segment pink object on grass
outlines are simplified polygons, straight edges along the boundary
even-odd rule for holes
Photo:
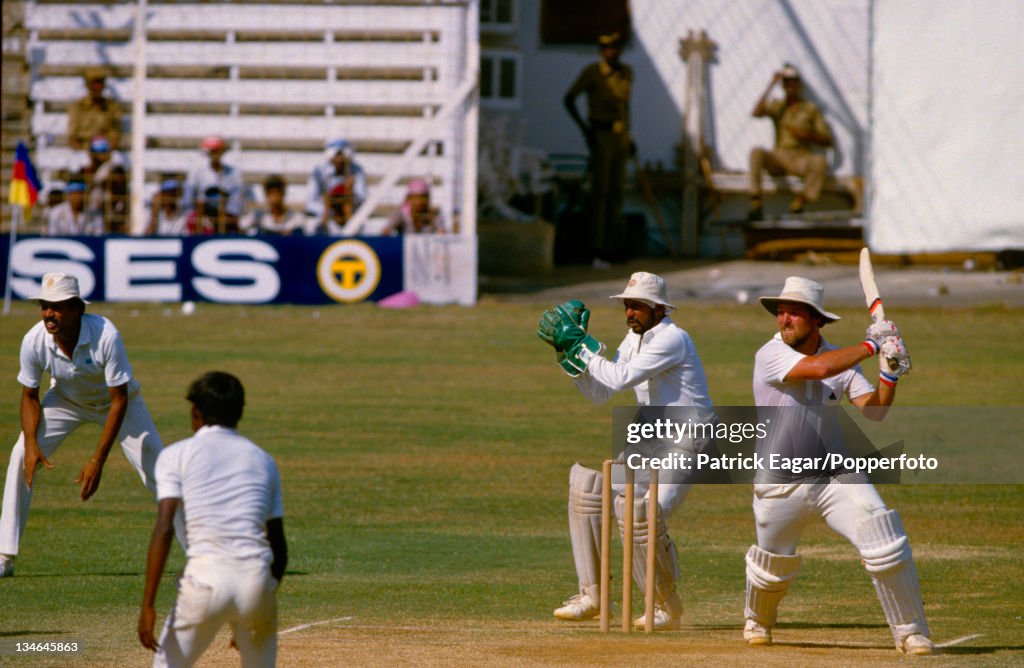
[[[383,299],[378,302],[379,307],[384,308],[391,308],[396,309],[413,307],[419,305],[420,301],[417,294],[412,291],[401,291]]]

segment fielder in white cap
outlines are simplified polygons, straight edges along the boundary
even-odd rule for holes
[[[573,378],[577,388],[595,403],[603,403],[618,392],[633,388],[639,405],[703,407],[710,413],[712,404],[703,367],[692,338],[668,316],[676,307],[668,302],[665,280],[649,272],[633,273],[624,291],[610,297],[622,301],[629,330],[611,361],[600,355],[605,347],[586,332],[590,312],[581,302],[573,300],[543,314],[537,335],[555,348],[560,366]],[[568,620],[590,619],[599,615],[599,542],[601,523],[601,472],[576,464],[570,468],[569,511],[570,534],[580,591],[553,612],[557,618]],[[681,504],[689,490],[689,484],[661,483],[658,492],[659,514],[656,541],[655,630],[679,628],[683,605],[675,589],[679,573],[676,547],[667,533],[665,518]],[[646,530],[646,486],[638,483],[634,522],[635,548],[632,575],[642,593],[646,587],[646,555],[649,542]],[[614,507],[621,529],[624,505],[621,488]],[[633,623],[642,629],[645,620],[642,616]],[[683,449],[697,447],[694,443],[683,443]]]
[[[20,371],[17,378],[22,387],[20,415],[22,432],[10,455],[0,517],[0,578],[14,575],[14,562],[29,513],[33,486],[39,467],[56,468],[50,460],[67,437],[80,426],[90,422],[102,428],[96,449],[73,481],[81,484],[80,497],[85,502],[98,491],[105,463],[115,442],[120,443],[124,453],[147,487],[155,494],[154,465],[163,445],[133,375],[119,331],[107,318],[85,313],[86,301],[81,298],[77,278],[63,273],[44,274],[40,294],[34,298],[40,305],[42,319],[23,338],[20,353]],[[50,376],[49,388],[40,400],[40,389],[44,372]],[[179,541],[184,545],[184,531],[178,531]]]
[[[818,516],[856,547],[873,582],[898,650],[910,654],[930,654],[933,650],[910,546],[898,513],[887,508],[875,488],[863,474],[838,471],[814,472],[815,482],[805,482],[809,477],[767,470],[756,475],[753,504],[757,541],[746,554],[747,574],[744,639],[751,645],[771,645],[778,605],[801,568],[801,557],[795,552],[803,527]],[[912,367],[898,328],[889,320],[870,325],[864,341],[841,349],[826,342],[820,330],[840,317],[824,309],[822,285],[803,277],[789,277],[778,297],[760,297],[761,304],[776,317],[778,333],[756,353],[753,381],[754,398],[760,412],[770,406],[774,425],[767,438],[758,440],[758,452],[767,462],[772,453],[802,456],[844,451],[837,409],[844,395],[870,419],[881,420],[894,400],[898,379]],[[881,365],[878,389],[867,380],[858,364],[879,355],[899,363],[894,370]]]

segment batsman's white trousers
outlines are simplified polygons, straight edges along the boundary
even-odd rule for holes
[[[154,668],[192,666],[211,643],[224,623],[230,624],[244,667],[271,667],[275,665],[277,646],[277,616],[276,593],[278,582],[270,575],[270,564],[258,559],[237,560],[215,557],[194,557],[189,559],[179,582],[178,596],[174,608],[165,623],[159,642],[159,649],[153,662]]]
[[[756,524],[757,545],[764,550],[778,555],[795,555],[800,536],[805,526],[819,516],[835,531],[861,550],[864,546],[858,544],[857,526],[871,516],[886,511],[886,506],[875,488],[863,475],[850,480],[862,480],[864,484],[824,483],[774,484],[755,484],[753,507]]]
[[[120,443],[126,457],[138,473],[146,487],[155,495],[154,466],[163,444],[141,395],[137,394],[129,399],[125,418],[116,439]],[[53,390],[47,392],[41,401],[41,417],[37,435],[39,448],[48,460],[52,458],[66,438],[82,424],[91,423],[104,426],[109,410],[105,407],[87,407],[72,402]],[[18,555],[20,538],[28,518],[32,494],[24,479],[24,434],[21,434],[12,451],[7,471],[0,522],[0,554]],[[42,465],[37,467],[33,484],[37,484],[49,474]],[[73,479],[80,469],[71,470],[76,464],[61,466],[62,474]],[[179,532],[179,537],[184,539],[184,534]]]

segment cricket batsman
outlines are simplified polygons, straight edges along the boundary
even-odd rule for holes
[[[590,311],[577,299],[547,311],[539,323],[538,336],[555,348],[558,363],[584,395],[599,405],[618,392],[633,388],[639,405],[702,407],[711,411],[712,404],[702,363],[689,334],[674,323],[669,315],[676,307],[668,302],[665,281],[659,276],[644,272],[633,273],[624,291],[609,298],[622,301],[629,330],[611,361],[602,355],[605,346],[587,333]],[[579,585],[579,592],[554,611],[555,617],[565,620],[588,620],[600,614],[601,472],[576,463],[570,468],[568,514],[571,541]],[[658,491],[655,591],[655,630],[678,629],[684,608],[675,587],[679,575],[677,549],[667,532],[666,517],[683,502],[690,484],[661,482]],[[634,536],[633,577],[641,592],[646,593],[647,513],[647,486],[638,482],[634,515]],[[624,502],[622,486],[617,486],[614,506],[621,533]],[[644,616],[634,620],[635,627],[644,628]],[[702,447],[696,443],[685,443],[684,448]]]
[[[802,563],[796,549],[803,528],[816,517],[822,517],[831,528],[856,546],[873,583],[899,652],[923,656],[933,651],[911,548],[899,515],[887,507],[864,473],[832,471],[796,474],[766,469],[755,477],[753,506],[757,541],[746,554],[746,596],[744,638],[751,645],[771,645],[778,605],[799,572]],[[776,319],[778,332],[756,352],[753,380],[754,400],[759,409],[773,407],[773,430],[757,444],[758,454],[768,459],[773,453],[789,456],[822,454],[844,451],[837,413],[843,395],[869,419],[881,420],[894,401],[898,379],[912,368],[910,358],[897,326],[882,318],[868,327],[865,341],[842,348],[829,344],[820,329],[840,318],[823,307],[823,286],[807,278],[789,277],[778,297],[760,297],[760,302]],[[881,364],[877,390],[865,377],[858,363],[873,357],[896,362]]]

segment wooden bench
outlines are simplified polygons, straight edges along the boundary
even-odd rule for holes
[[[197,148],[203,135],[224,135],[230,149],[224,160],[241,168],[245,179],[261,198],[259,185],[268,173],[283,173],[288,183],[288,204],[301,207],[307,196],[305,184],[314,165],[323,161],[323,144],[342,136],[354,144],[371,186],[391,181],[373,214],[379,216],[393,209],[403,200],[409,176],[425,176],[435,184],[431,194],[451,221],[462,168],[455,164],[461,143],[459,123],[454,117],[440,124],[432,122],[464,78],[463,11],[459,6],[404,0],[358,4],[271,2],[213,2],[188,3],[150,0],[147,12],[145,156],[146,197],[154,191],[162,173],[186,173],[205,160]],[[108,94],[121,101],[126,113],[121,149],[127,150],[131,135],[129,109],[133,86],[135,5],[129,3],[43,1],[32,4],[25,23],[31,35],[34,79],[31,88],[33,134],[39,139],[35,159],[44,176],[68,166],[71,156],[66,140],[68,107],[86,94],[80,74],[91,64],[109,67]],[[423,136],[431,140],[418,156],[404,156],[402,152]],[[388,176],[400,170],[402,178]]]

